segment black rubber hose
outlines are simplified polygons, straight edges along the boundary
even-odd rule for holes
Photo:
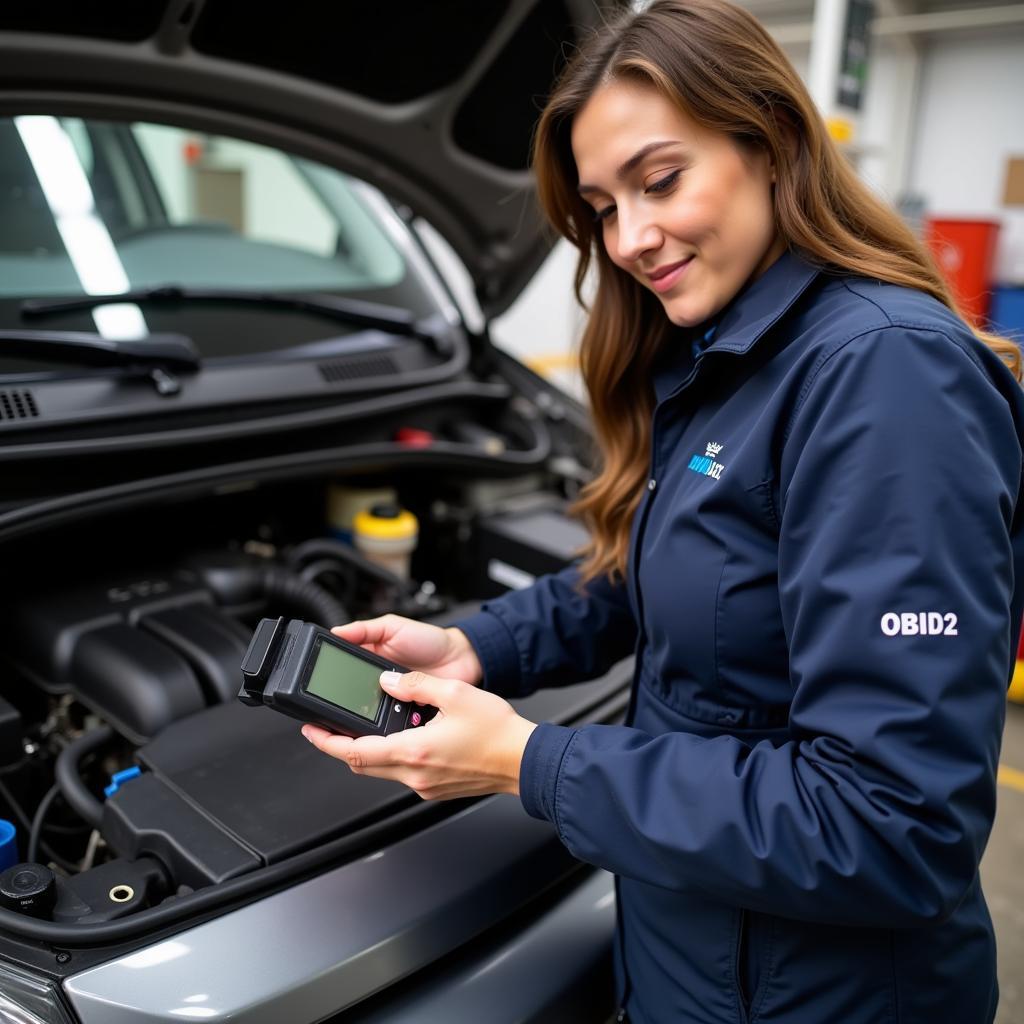
[[[346,566],[331,558],[321,558],[312,561],[303,566],[299,575],[303,580],[321,585],[318,578],[323,575],[328,575],[334,578],[336,583],[331,589],[331,593],[335,594],[346,610],[356,603],[359,582],[355,571],[350,566]]]
[[[292,614],[302,618],[310,619],[328,627],[349,621],[347,609],[330,592],[311,580],[302,579],[294,567],[268,566],[264,559],[226,554],[221,557],[200,556],[188,563],[219,604],[230,606],[258,599],[276,600],[284,604]]]
[[[62,750],[57,759],[55,767],[55,779],[61,793],[71,808],[93,828],[99,829],[102,817],[102,803],[86,788],[79,769],[79,764],[86,755],[102,746],[112,738],[113,730],[108,726],[101,726],[78,737]]]
[[[367,558],[351,546],[330,538],[315,538],[299,544],[285,553],[285,559],[293,569],[300,570],[308,560],[315,558],[332,558],[344,563],[380,581],[396,588],[400,593],[407,594],[411,593],[416,589],[415,584]]]
[[[345,582],[350,583],[353,590],[355,585],[355,576],[352,567],[343,565],[335,559],[325,557],[306,563],[298,574],[303,580],[314,581],[321,575],[327,573],[340,577],[345,577]]]
[[[54,800],[60,793],[59,785],[54,785],[45,795],[39,805],[31,824],[26,856],[26,861],[34,864],[37,860],[43,824],[47,813]]]
[[[301,611],[303,616],[328,628],[348,621],[349,617],[346,608],[321,586],[290,571],[277,568],[270,568],[265,571],[263,582],[266,597],[271,601],[278,600]]]

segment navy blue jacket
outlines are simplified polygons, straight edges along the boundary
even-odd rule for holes
[[[796,1024],[971,1024],[992,1021],[997,998],[994,937],[977,872],[995,811],[995,780],[1008,681],[1022,612],[1024,553],[1020,498],[1024,409],[1021,389],[999,359],[949,311],[922,293],[860,278],[824,274],[787,253],[725,309],[710,345],[695,357],[682,343],[656,374],[650,478],[634,520],[626,584],[597,579],[578,594],[574,568],[489,603],[462,626],[482,660],[486,687],[510,696],[593,677],[635,650],[634,694],[627,725],[567,728],[541,723],[529,741],[521,767],[521,799],[530,814],[551,821],[575,856],[619,875],[619,980],[635,1024],[753,1022]]]

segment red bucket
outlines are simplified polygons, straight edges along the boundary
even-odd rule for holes
[[[925,239],[939,268],[952,290],[963,313],[976,324],[982,324],[987,317],[990,305],[997,239],[1000,226],[999,222],[988,220],[953,220],[928,218],[925,224]]]

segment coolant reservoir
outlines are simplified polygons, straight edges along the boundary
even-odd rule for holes
[[[395,504],[379,503],[358,513],[353,522],[353,541],[355,546],[365,557],[390,570],[403,579],[408,579],[411,556],[416,547],[418,536],[418,521],[412,513]]]
[[[394,488],[378,487],[360,487],[339,483],[332,483],[327,490],[327,520],[330,531],[338,539],[348,543],[353,543],[354,519],[359,512],[378,504],[393,505],[398,501]]]

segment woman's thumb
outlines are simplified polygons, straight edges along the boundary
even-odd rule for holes
[[[423,672],[415,671],[403,673],[389,670],[383,672],[380,677],[380,684],[385,691],[392,696],[403,700],[438,706],[440,695],[437,691],[443,687],[443,681]]]

